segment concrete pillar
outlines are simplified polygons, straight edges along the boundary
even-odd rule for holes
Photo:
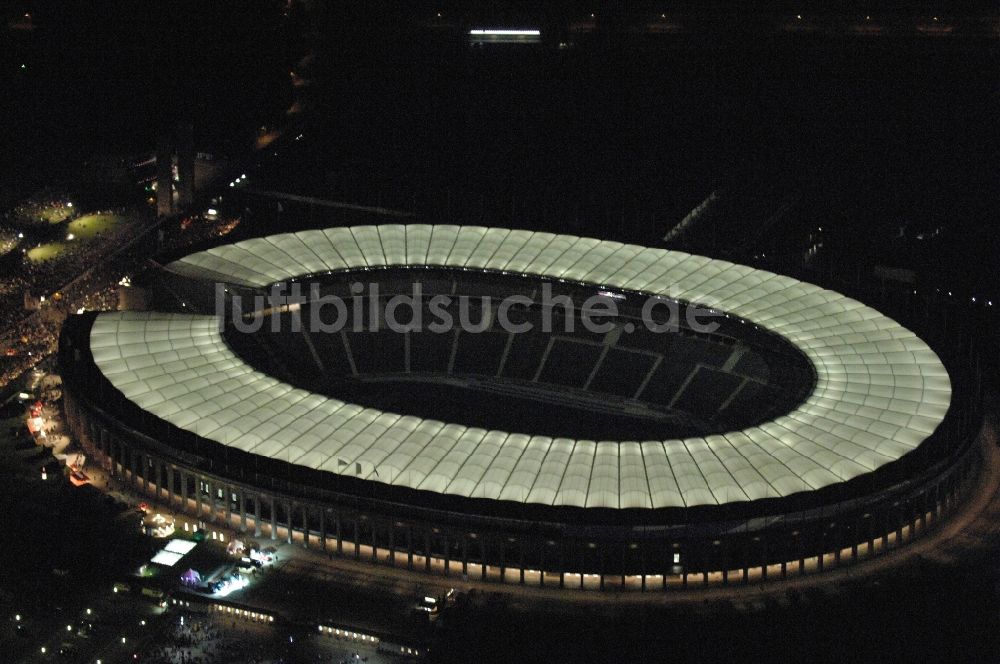
[[[225,501],[225,519],[226,517],[225,528],[232,528],[232,502],[233,488],[229,485],[225,485],[225,493],[224,497]]]
[[[273,495],[270,497],[271,513],[271,523],[270,540],[277,540],[277,513],[276,509],[277,503]]]
[[[321,508],[319,514],[320,547],[322,551],[327,551],[326,519],[326,512],[325,508]]]
[[[202,500],[203,492],[202,488],[203,484],[203,478],[199,475],[194,475],[195,485],[195,494],[196,508],[195,515],[199,522],[202,518]]]
[[[309,531],[308,508],[307,504],[301,506],[302,514],[303,540],[303,547],[308,549],[309,539]]]
[[[177,188],[177,207],[181,210],[187,210],[194,202],[194,174],[195,154],[193,134],[193,126],[189,123],[183,123],[177,127],[177,171],[178,175]]]
[[[407,526],[407,569],[413,571],[413,547],[412,526]]]
[[[241,486],[239,493],[239,503],[238,507],[239,511],[240,523],[239,530],[244,533],[247,531],[246,512],[247,508],[245,490]]]
[[[170,136],[166,135],[160,137],[157,142],[156,155],[157,177],[156,181],[157,185],[157,216],[161,217],[171,215],[173,211],[172,186],[173,156],[173,143]]]
[[[154,500],[157,498],[158,483],[156,473],[156,464],[154,458],[147,454],[144,457],[143,473],[144,477],[144,492]]]
[[[206,492],[208,497],[209,519],[212,524],[217,523],[217,499],[216,495],[218,488],[218,486],[207,478],[206,479]]]
[[[259,538],[262,534],[261,523],[261,502],[260,495],[258,494],[253,497],[254,509],[254,536]]]
[[[183,469],[180,472],[181,485],[182,505],[181,511],[184,513],[189,513],[190,509],[189,505],[188,490],[188,481],[189,475]]]
[[[293,540],[293,521],[294,505],[290,502],[286,502],[286,518],[287,522],[286,537],[287,544],[291,544]]]
[[[108,438],[105,442],[105,450],[101,465],[111,474],[113,474],[114,463],[112,451],[112,439]]]
[[[343,546],[342,529],[341,517],[339,512],[335,513],[336,544],[336,549],[338,556],[342,555]]]
[[[155,485],[155,500],[160,501],[163,494],[164,486],[163,478],[165,473],[163,468],[164,464],[157,459],[154,459],[154,466],[153,466]]]

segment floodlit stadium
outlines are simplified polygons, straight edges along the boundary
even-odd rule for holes
[[[783,576],[856,561],[903,543],[937,522],[966,485],[973,465],[955,410],[952,380],[938,356],[915,334],[870,307],[830,290],[758,269],[694,255],[572,236],[483,227],[385,225],[303,231],[249,240],[193,254],[166,266],[159,288],[160,311],[91,314],[72,318],[60,342],[69,420],[86,444],[112,469],[146,492],[203,518],[376,563],[495,581],[578,587],[660,587]],[[434,296],[449,298],[437,311],[480,324],[437,331],[389,329],[383,316],[387,302],[413,293],[413,284],[421,284],[411,315],[432,316]],[[314,286],[304,301],[267,306],[252,331],[235,304],[294,284]],[[336,297],[352,305],[337,331],[314,329],[324,320],[320,297]],[[593,301],[615,306],[600,332],[580,324]],[[530,330],[513,332],[500,325],[503,297],[520,297],[506,313]],[[668,331],[649,330],[649,311],[658,324],[671,311],[681,323]],[[691,322],[694,311],[714,324],[710,331]],[[544,286],[559,299],[556,305],[542,296]],[[474,304],[460,312],[460,295]]]

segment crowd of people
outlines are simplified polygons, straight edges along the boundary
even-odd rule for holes
[[[23,294],[12,295],[7,298],[13,306],[4,309],[0,322],[3,326],[0,338],[0,388],[32,367],[56,349],[61,324],[66,315],[82,311],[117,310],[119,297],[121,270],[127,267],[126,263],[111,265],[101,265],[87,271],[59,290],[58,299],[50,298],[38,311],[28,312],[22,307]]]
[[[215,613],[206,615],[174,615],[168,629],[160,635],[142,656],[140,661],[159,664],[281,664],[292,661],[311,661],[341,664],[362,664],[369,661],[369,655],[344,650],[341,646],[323,637],[306,637],[304,642],[300,639],[280,637],[270,624],[247,623],[241,620],[233,620]]]
[[[36,316],[30,316],[22,326],[3,337],[3,346],[4,352],[0,357],[0,388],[4,387],[40,362],[55,349],[58,337],[58,326],[41,320]]]
[[[127,275],[135,276],[146,267],[146,259],[159,249],[168,251],[231,232],[239,220],[225,217],[210,221],[198,218],[184,226],[174,220],[160,228],[153,227],[143,211],[99,210],[94,214],[118,214],[130,217],[130,222],[118,225],[95,241],[85,242],[67,242],[63,251],[50,260],[35,262],[24,256],[16,267],[0,277],[0,389],[55,350],[61,323],[65,316],[83,310],[115,310],[119,305],[120,281]],[[25,304],[37,304],[38,310],[28,310]],[[22,211],[36,208],[19,206]]]
[[[267,633],[260,630],[241,629],[234,623],[223,630],[216,616],[188,616],[175,617],[170,629],[164,636],[165,643],[156,646],[142,660],[156,664],[217,664],[232,663],[261,664],[274,658],[261,658],[273,640]]]
[[[30,249],[25,248],[21,267],[27,277],[41,287],[57,285],[64,282],[90,265],[94,264],[123,244],[127,243],[143,230],[147,217],[138,212],[130,214],[123,210],[118,211],[98,211],[94,215],[107,215],[111,214],[125,217],[126,221],[117,225],[110,229],[99,232],[97,237],[87,240],[78,238],[61,242],[61,248],[53,257],[45,260],[36,260],[31,257]]]
[[[262,661],[257,657],[264,651],[268,640],[259,634],[247,632],[238,634],[233,630],[224,636],[213,615],[203,617],[187,616],[183,618],[177,617],[165,639],[167,642],[155,648],[142,660],[159,664],[199,664],[211,662],[247,662],[247,664],[257,664]]]
[[[48,224],[60,223],[73,217],[76,213],[76,209],[66,193],[49,190],[44,190],[21,202],[3,215],[5,219],[17,225]]]
[[[16,264],[10,264],[0,279],[0,332],[26,321],[28,313],[25,309],[25,294],[35,297],[50,296],[63,290],[65,286],[97,265],[101,264],[104,257],[128,241],[143,224],[136,222],[120,225],[100,238],[101,242],[73,241],[65,242],[56,255],[47,260],[34,261],[25,249]],[[0,230],[0,256],[3,252],[5,234]],[[20,240],[15,232],[11,240],[15,245]]]

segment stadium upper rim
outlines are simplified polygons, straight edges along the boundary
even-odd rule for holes
[[[257,238],[196,253],[168,265],[169,271],[198,280],[255,288],[314,275],[387,267],[438,267],[495,271],[649,294],[699,304],[778,333],[806,355],[816,371],[816,387],[796,409],[767,423],[724,434],[666,441],[589,441],[493,431],[383,412],[295,388],[250,367],[224,343],[217,317],[159,313],[111,313],[98,315],[90,334],[94,362],[114,387],[142,409],[197,436],[250,453],[322,471],[353,474],[360,463],[362,479],[441,494],[522,503],[611,509],[689,507],[784,497],[845,482],[897,460],[918,447],[943,421],[951,401],[951,381],[939,358],[916,335],[875,310],[838,293],[759,269],[683,253],[564,235],[492,228],[431,225],[382,225],[307,231]]]

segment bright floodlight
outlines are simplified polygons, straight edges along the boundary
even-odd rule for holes
[[[492,28],[476,28],[469,31],[469,41],[474,44],[497,43],[535,43],[540,42],[540,30],[536,29]]]
[[[471,35],[502,36],[540,36],[540,31],[536,29],[471,29],[469,33]]]

